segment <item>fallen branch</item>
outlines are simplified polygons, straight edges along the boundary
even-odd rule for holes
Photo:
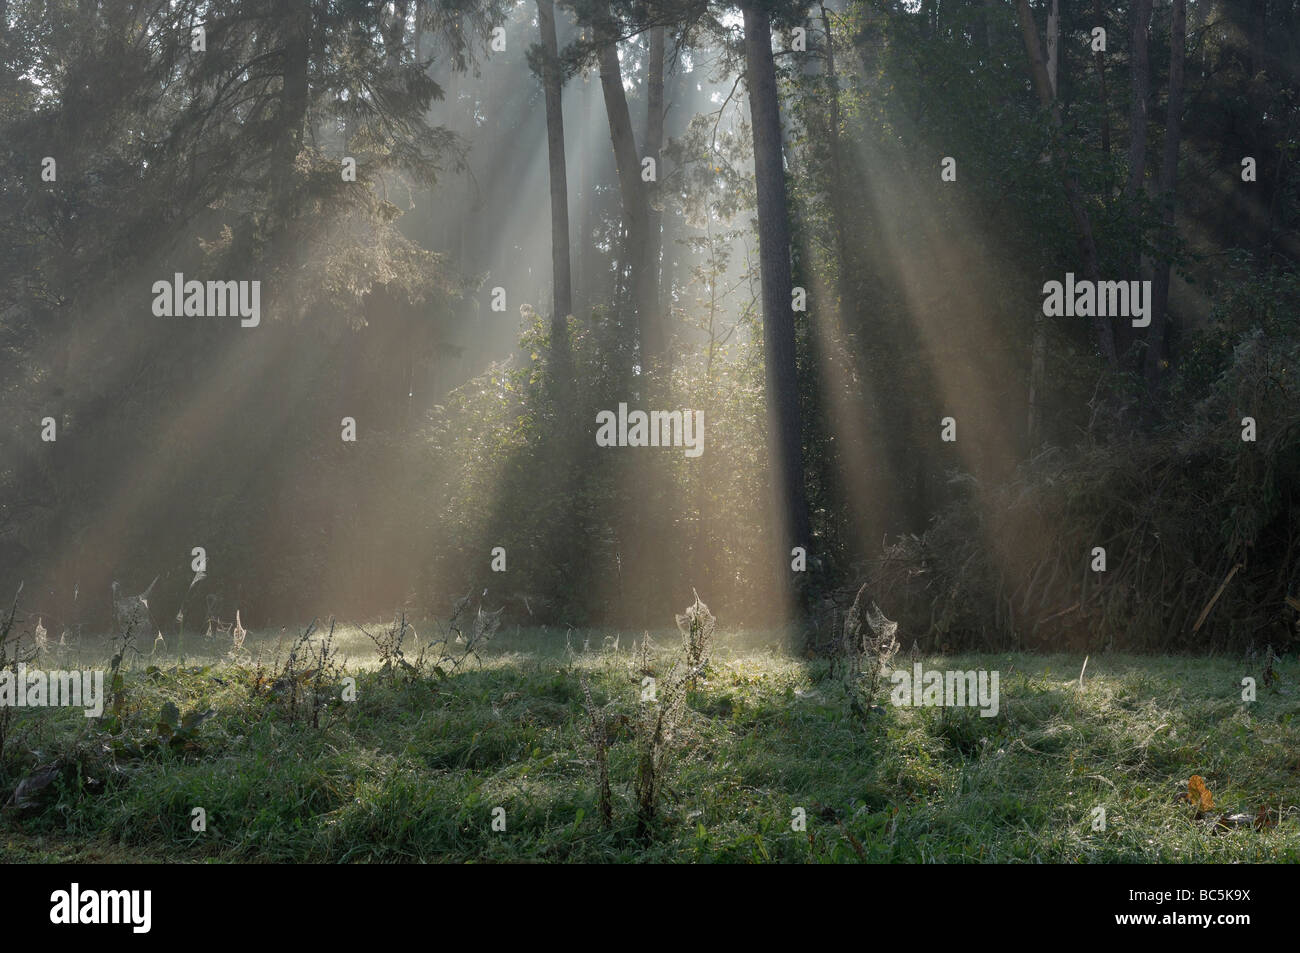
[[[1236,563],[1213,596],[1204,608],[1193,627],[1192,634],[1194,635],[1198,632],[1225,589],[1227,585],[1239,569],[1242,568],[1243,564]]]

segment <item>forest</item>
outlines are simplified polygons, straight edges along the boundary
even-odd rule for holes
[[[1300,657],[1300,4],[1287,0],[0,0],[0,675],[0,756],[0,858],[227,860],[1078,861],[1295,860],[1300,850],[1300,724],[1292,698]],[[98,711],[23,710],[20,668],[100,672]],[[1093,827],[1077,789],[1136,823]],[[922,666],[950,670],[934,701]],[[251,807],[265,788],[290,792],[271,809]]]

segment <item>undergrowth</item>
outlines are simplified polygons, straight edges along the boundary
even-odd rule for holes
[[[960,473],[952,476],[959,495],[923,535],[898,538],[872,561],[868,575],[872,595],[926,651],[1026,649],[1038,651],[1235,652],[1300,645],[1300,347],[1291,336],[1270,337],[1258,329],[1244,335],[1192,415],[1154,428],[1116,426],[1090,433],[1074,448],[1044,447],[1023,464],[1010,484],[991,489]],[[1253,420],[1256,440],[1244,440],[1248,417]]]
[[[121,858],[238,861],[718,861],[722,862],[993,861],[1300,861],[1300,817],[1294,800],[1300,760],[1299,668],[1293,656],[1248,661],[1094,655],[1080,680],[1081,657],[1008,654],[922,659],[927,667],[996,669],[1002,673],[1000,715],[886,705],[865,721],[847,711],[828,661],[730,649],[722,637],[690,689],[680,647],[660,648],[640,637],[635,651],[564,653],[562,633],[533,633],[534,651],[485,655],[450,674],[402,678],[381,674],[372,658],[346,671],[357,680],[355,701],[334,704],[317,724],[267,689],[253,691],[255,668],[237,664],[124,667],[121,718],[88,719],[76,710],[16,710],[0,772],[0,803],[27,782],[26,795],[0,812],[0,855],[9,860],[78,852]],[[1272,812],[1266,828],[1216,831],[1178,801],[1192,775],[1202,776],[1224,811]],[[1240,682],[1248,674],[1258,681],[1258,702],[1242,702]],[[656,680],[656,701],[643,697],[645,671]],[[191,829],[196,806],[206,811],[207,831]],[[1106,810],[1106,831],[1090,826],[1096,806]],[[791,827],[796,807],[807,813],[806,831]],[[505,830],[492,829],[495,808],[504,810]]]

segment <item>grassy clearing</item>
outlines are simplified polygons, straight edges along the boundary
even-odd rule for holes
[[[0,800],[40,765],[58,761],[63,771],[36,804],[0,812],[0,860],[391,861],[1055,862],[1300,861],[1300,664],[1287,659],[1267,689],[1258,665],[1223,659],[1104,656],[1091,658],[1082,689],[1077,684],[1082,657],[1003,654],[921,659],[926,668],[995,670],[1001,673],[1001,710],[993,719],[969,710],[898,707],[856,713],[824,664],[736,645],[723,634],[708,671],[687,698],[687,716],[675,735],[660,815],[650,836],[637,839],[633,783],[638,758],[631,724],[642,672],[625,633],[615,653],[602,633],[569,633],[533,631],[504,632],[491,654],[444,677],[388,676],[375,671],[364,634],[348,629],[338,638],[358,685],[356,701],[332,703],[316,728],[271,691],[252,694],[255,665],[214,661],[134,660],[126,674],[126,714],[115,734],[75,710],[20,710],[0,764]],[[1278,813],[1275,829],[1216,832],[1176,798],[1193,773],[1204,777],[1220,810],[1253,813],[1266,804]],[[601,825],[580,675],[608,714],[614,819],[608,830]],[[168,701],[182,711],[216,709],[185,744],[161,743],[155,727]],[[250,656],[274,654],[279,635],[250,638]],[[1240,681],[1247,674],[1259,679],[1258,702],[1242,703]],[[662,675],[671,653],[651,652],[650,670]],[[207,811],[207,832],[190,830],[195,806]],[[1106,831],[1091,830],[1095,806],[1106,808]],[[807,831],[792,831],[792,809],[806,811]],[[492,829],[492,809],[505,808],[506,831]],[[677,633],[661,633],[658,644],[676,647]],[[93,662],[64,658],[63,668]]]

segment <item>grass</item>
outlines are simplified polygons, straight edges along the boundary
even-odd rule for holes
[[[116,734],[74,709],[19,709],[0,766],[0,801],[39,765],[58,760],[64,771],[36,805],[0,812],[0,860],[338,862],[467,861],[698,862],[1295,862],[1300,859],[1300,665],[1290,659],[1277,666],[1278,682],[1265,688],[1259,664],[1220,658],[1092,657],[1080,688],[1081,657],[1003,654],[921,659],[925,668],[997,670],[1001,674],[999,714],[982,719],[974,709],[896,708],[854,714],[840,682],[825,677],[825,665],[741,644],[720,633],[708,672],[690,695],[655,829],[638,839],[632,783],[638,762],[631,728],[641,675],[625,633],[618,652],[604,648],[606,632],[570,634],[533,630],[504,632],[492,654],[443,677],[387,677],[374,670],[363,633],[345,629],[338,638],[357,683],[356,701],[333,703],[321,727],[289,718],[283,698],[251,691],[254,666],[209,660],[134,661],[126,673],[126,713]],[[610,706],[614,824],[603,828],[579,676],[585,672],[597,703]],[[1276,827],[1217,832],[1176,797],[1194,773],[1205,778],[1219,812],[1275,811]],[[155,726],[167,701],[182,711],[216,709],[185,745],[159,743]],[[264,634],[249,641],[249,654],[273,655],[279,634]],[[1258,701],[1243,703],[1239,682],[1248,674],[1258,679]],[[650,654],[656,674],[668,670],[667,649]],[[195,807],[206,811],[207,830],[190,829]],[[1106,809],[1106,830],[1093,831],[1094,807]],[[495,807],[505,808],[505,831],[492,829]],[[797,807],[806,815],[806,830],[791,829]],[[661,633],[656,641],[675,648],[677,633]]]

